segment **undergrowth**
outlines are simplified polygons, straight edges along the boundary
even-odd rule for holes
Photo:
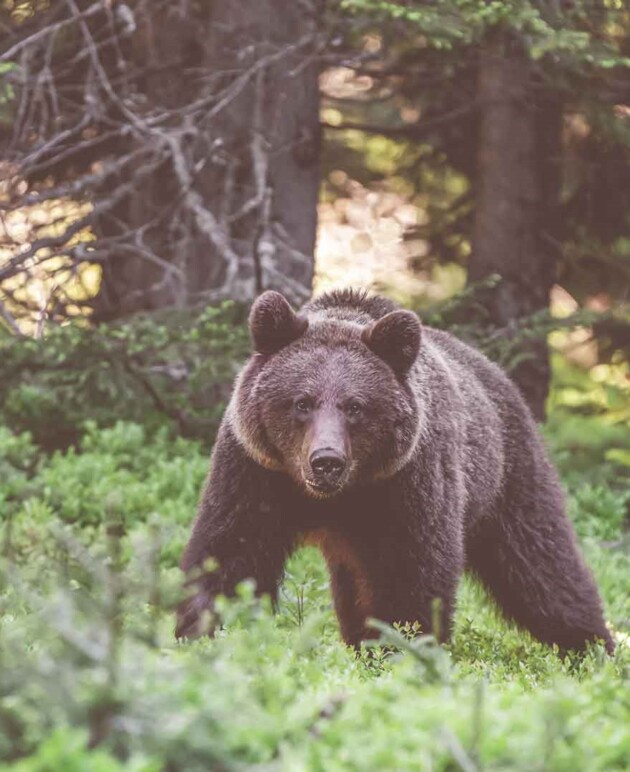
[[[630,768],[630,691],[628,687],[630,594],[626,531],[630,489],[627,464],[628,434],[596,413],[564,414],[559,388],[547,437],[568,488],[569,512],[605,601],[605,612],[619,645],[612,660],[597,646],[583,658],[560,656],[501,619],[482,589],[469,578],[460,587],[453,642],[442,648],[416,630],[384,630],[382,644],[355,655],[341,643],[322,559],[314,549],[304,549],[290,559],[277,614],[244,582],[237,600],[221,604],[223,627],[215,639],[177,645],[173,640],[173,608],[180,590],[178,562],[207,468],[207,453],[198,441],[174,437],[170,430],[121,421],[107,430],[85,423],[78,447],[44,456],[29,436],[0,429],[0,554],[0,766],[25,772],[137,770],[455,770],[624,770]]]

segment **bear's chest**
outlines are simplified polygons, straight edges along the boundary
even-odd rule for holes
[[[382,531],[388,520],[388,500],[381,489],[354,491],[349,494],[325,500],[316,500],[304,496],[292,506],[296,528],[305,540],[308,534],[316,533],[320,536],[324,533],[344,534],[351,538],[361,534],[376,531]]]

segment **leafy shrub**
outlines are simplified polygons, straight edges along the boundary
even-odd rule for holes
[[[108,516],[114,514],[127,532],[139,527],[146,533],[155,521],[171,536],[162,553],[162,560],[169,565],[177,565],[208,466],[208,455],[199,441],[173,437],[167,426],[152,432],[142,425],[119,422],[107,429],[99,429],[94,422],[87,422],[79,447],[41,458],[36,474],[11,466],[7,486],[3,486],[0,501],[5,500],[5,517],[11,517],[12,552],[24,555],[47,550],[51,525],[70,524],[80,527],[81,538],[88,542],[101,541]],[[21,447],[27,449],[22,463],[28,465],[29,453],[32,449],[28,435],[15,437],[5,429],[0,434],[0,459],[13,457]]]
[[[2,483],[0,490],[0,509],[8,508],[8,502],[14,499],[27,496],[30,492],[29,482],[39,465],[38,452],[31,439],[30,434],[15,435],[6,427],[0,426],[0,479]]]
[[[186,770],[257,768],[343,770],[428,768],[446,770],[454,768],[551,769],[571,767],[577,770],[624,769],[629,751],[625,729],[630,710],[623,673],[630,661],[622,649],[613,662],[595,652],[579,663],[559,660],[553,652],[495,618],[481,593],[469,582],[463,588],[454,640],[449,650],[425,648],[421,639],[401,643],[400,633],[384,628],[384,643],[401,645],[399,657],[356,656],[340,642],[327,591],[311,575],[323,577],[323,563],[311,549],[296,555],[289,566],[290,580],[298,586],[306,582],[301,624],[285,596],[275,617],[268,604],[255,601],[249,584],[242,585],[239,599],[221,604],[224,627],[215,640],[176,645],[172,640],[171,602],[176,582],[173,572],[159,569],[159,560],[147,567],[141,549],[125,567],[119,561],[123,548],[111,548],[108,560],[86,553],[82,559],[91,565],[87,580],[70,566],[70,582],[51,561],[11,567],[3,566],[2,621],[0,625],[0,761],[19,760],[17,769],[116,769],[120,768]]]
[[[61,521],[93,526],[101,522],[104,510],[116,510],[120,512],[126,526],[145,520],[153,513],[159,513],[169,523],[188,523],[196,504],[208,464],[207,455],[201,451],[199,443],[181,438],[173,439],[169,431],[163,428],[158,431],[151,442],[147,441],[147,432],[144,426],[118,422],[113,428],[100,430],[90,423],[77,451],[71,447],[66,453],[56,452],[42,470],[39,478],[42,485],[42,498]]]
[[[546,769],[601,770],[626,769],[630,755],[626,727],[630,718],[627,678],[629,655],[622,636],[628,634],[630,581],[625,554],[607,543],[622,540],[621,488],[606,495],[586,482],[568,492],[572,514],[586,539],[584,549],[603,593],[607,615],[621,644],[614,660],[608,660],[597,647],[582,660],[558,658],[555,653],[499,617],[480,586],[470,580],[461,583],[453,642],[443,650],[409,630],[384,630],[383,644],[400,649],[396,657],[378,646],[356,657],[340,640],[323,559],[312,547],[298,552],[290,559],[277,613],[254,598],[250,583],[242,584],[238,599],[219,603],[224,626],[215,639],[177,645],[173,639],[173,605],[181,591],[176,562],[189,529],[208,458],[199,441],[174,437],[168,430],[121,422],[105,430],[88,423],[78,448],[38,459],[29,436],[0,432],[0,461],[12,482],[11,518],[0,520],[0,758],[0,763],[27,772],[52,769],[110,770],[303,769]]]
[[[612,490],[608,486],[587,484],[576,488],[569,501],[569,512],[576,526],[578,534],[584,538],[590,537],[602,540],[611,540],[618,539],[627,516],[630,499],[630,489],[621,492]]]
[[[554,317],[547,309],[511,321],[508,325],[500,327],[492,320],[488,311],[493,293],[498,290],[501,280],[499,275],[492,276],[468,286],[447,300],[425,309],[418,309],[422,320],[430,326],[446,330],[484,353],[488,358],[497,363],[508,373],[515,371],[524,361],[537,356],[535,344],[547,341],[551,333],[560,333],[607,319],[607,315],[585,310],[580,310],[562,318]]]
[[[136,756],[122,761],[103,749],[89,749],[87,732],[61,726],[56,729],[44,740],[31,757],[16,762],[10,766],[14,772],[52,772],[52,770],[64,770],[64,772],[119,772],[124,769],[130,772],[159,772],[163,767],[158,760],[153,761]]]
[[[554,376],[549,403],[549,419],[545,428],[549,444],[561,473],[569,485],[576,487],[585,483],[621,490],[625,488],[630,474],[630,433],[627,428],[630,417],[630,382],[627,377],[627,363],[596,366],[597,379],[588,371],[572,365],[557,355],[554,359]]]
[[[0,421],[17,433],[29,430],[35,442],[48,450],[66,448],[77,443],[88,420],[103,428],[121,420],[145,424],[150,430],[167,425],[183,436],[201,439],[207,448],[211,446],[236,374],[249,351],[245,306],[230,302],[200,310],[166,311],[141,314],[120,323],[88,327],[75,323],[50,327],[43,339],[0,337]],[[489,277],[438,306],[419,310],[426,324],[448,330],[479,349],[510,372],[532,354],[531,343],[545,339],[550,331],[587,323],[598,316],[586,311],[563,319],[553,319],[547,312],[533,315],[503,330],[492,325],[480,298],[496,286],[499,277]]]
[[[205,311],[189,323],[139,318],[123,328],[55,329],[46,340],[7,343],[0,366],[0,415],[12,428],[0,427],[0,765],[26,772],[50,770],[198,770],[521,769],[623,770],[630,766],[628,665],[630,576],[627,569],[625,517],[630,496],[624,454],[629,450],[626,426],[612,415],[602,397],[570,400],[562,389],[591,389],[584,379],[557,382],[547,436],[568,489],[569,509],[604,598],[606,612],[620,645],[612,661],[596,647],[583,659],[563,659],[500,617],[480,586],[467,578],[460,587],[453,641],[444,650],[412,629],[383,628],[383,641],[356,656],[341,643],[323,558],[310,547],[290,559],[277,613],[255,598],[251,583],[242,583],[237,600],[218,602],[223,625],[215,639],[177,645],[173,640],[173,605],[182,592],[178,562],[208,465],[207,449],[236,365],[247,349],[242,311],[229,306]],[[64,448],[44,456],[37,444]],[[446,308],[438,324],[450,324]]]
[[[34,440],[49,449],[66,447],[79,439],[84,422],[91,420],[104,427],[120,419],[142,422],[150,426],[169,424],[184,435],[202,438],[208,445],[212,442],[236,369],[248,350],[243,307],[227,302],[218,307],[208,307],[199,312],[166,312],[138,316],[124,323],[88,328],[73,324],[51,327],[41,340],[22,338],[2,338],[0,345],[0,420],[16,432],[31,431]]]

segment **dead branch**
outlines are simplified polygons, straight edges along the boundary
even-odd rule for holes
[[[15,92],[10,130],[0,135],[3,163],[0,181],[0,213],[4,225],[0,245],[0,315],[10,330],[19,331],[21,318],[30,318],[41,331],[46,320],[68,305],[83,305],[69,297],[64,282],[79,281],[81,264],[102,266],[104,280],[113,271],[142,275],[145,283],[116,289],[131,307],[155,296],[176,304],[192,303],[199,293],[217,299],[228,296],[246,299],[263,284],[261,271],[273,266],[278,245],[302,266],[313,260],[296,249],[289,233],[279,236],[272,212],[273,191],[268,181],[274,152],[291,154],[292,143],[281,147],[265,124],[265,77],[285,67],[287,79],[301,79],[323,53],[325,42],[316,29],[317,4],[304,0],[305,33],[286,40],[240,40],[236,54],[223,69],[208,53],[209,12],[204,3],[193,11],[200,17],[193,21],[168,0],[131,6],[81,0],[53,0],[46,11],[36,11],[26,28],[15,25],[0,61],[16,63],[5,77]],[[191,285],[187,272],[190,261],[199,260],[199,250],[208,250],[218,286],[206,290]],[[226,132],[226,114],[252,97],[252,120],[238,144]],[[295,279],[289,291],[304,295],[304,287]],[[182,93],[168,89],[169,82],[177,83]]]

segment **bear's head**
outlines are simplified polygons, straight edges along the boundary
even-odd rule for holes
[[[238,380],[230,417],[239,437],[252,457],[266,467],[286,473],[308,494],[320,498],[331,497],[351,487],[390,477],[407,462],[417,442],[420,421],[417,401],[410,383],[421,340],[421,325],[417,316],[410,311],[396,310],[367,325],[315,313],[309,318],[296,313],[281,294],[268,290],[257,299],[250,314],[250,330],[255,353]]]

